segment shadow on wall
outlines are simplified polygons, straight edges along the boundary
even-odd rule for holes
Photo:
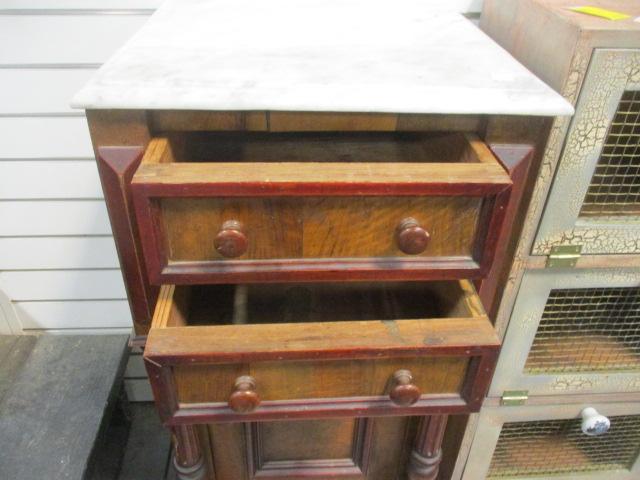
[[[22,332],[19,323],[16,313],[10,300],[1,288],[0,291],[0,335],[18,334]]]

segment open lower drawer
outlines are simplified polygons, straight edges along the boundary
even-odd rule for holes
[[[499,161],[481,140],[471,134],[368,133],[296,134],[203,133],[153,138],[131,183],[144,257],[152,284],[178,284],[313,280],[322,281],[386,279],[393,280],[479,278],[490,268],[512,183]]]
[[[425,283],[358,283],[336,284],[163,286],[144,353],[145,361],[161,416],[166,423],[252,420],[333,416],[410,415],[477,411],[484,396],[494,368],[499,342],[471,283],[466,281]]]

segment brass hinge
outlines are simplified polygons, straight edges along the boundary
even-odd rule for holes
[[[506,406],[515,406],[524,405],[528,397],[528,390],[514,390],[512,391],[504,391],[501,400],[501,405]]]
[[[561,245],[552,247],[546,262],[546,268],[574,268],[581,254],[582,245]]]

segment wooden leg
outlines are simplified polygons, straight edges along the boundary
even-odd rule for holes
[[[408,471],[408,476],[410,480],[435,480],[437,477],[440,463],[442,459],[442,452],[441,447],[448,417],[447,415],[434,415],[422,417],[416,438],[415,444],[410,457]]]
[[[174,455],[173,464],[179,480],[204,480],[206,477],[206,471],[204,459],[197,435],[195,427],[191,425],[182,425],[172,428],[174,445]]]

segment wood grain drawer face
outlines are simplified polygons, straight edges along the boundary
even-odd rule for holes
[[[485,145],[474,136],[457,135],[427,139],[406,145],[404,140],[365,138],[344,146],[345,139],[329,137],[319,140],[262,138],[257,148],[251,139],[237,145],[224,137],[199,147],[161,138],[152,140],[133,179],[132,189],[145,260],[152,283],[194,284],[201,283],[316,280],[320,281],[385,279],[394,280],[473,278],[482,277],[490,266],[512,183],[501,165]],[[231,251],[222,247],[220,242],[231,242]]]
[[[426,250],[418,255],[424,257],[444,256],[463,257],[472,262],[475,234],[482,201],[474,197],[331,197],[325,198],[307,197],[303,198],[249,198],[165,199],[160,202],[169,266],[172,262],[226,260],[214,247],[214,239],[226,219],[233,218],[242,223],[248,240],[247,252],[236,259],[334,258],[343,257],[402,257],[406,255],[398,248],[395,234],[399,221],[411,216],[430,233],[430,240]]]
[[[242,375],[250,375],[255,378],[262,401],[290,400],[341,397],[381,397],[389,394],[390,380],[396,370],[409,369],[414,375],[415,383],[423,394],[456,394],[460,392],[469,361],[467,357],[427,357],[417,358],[406,357],[390,359],[353,360],[270,362],[217,366],[177,366],[174,370],[178,401],[186,403],[227,402],[235,379]]]
[[[164,402],[160,409],[165,421],[178,423],[191,419],[222,421],[244,419],[304,418],[308,416],[388,415],[421,414],[428,412],[467,412],[479,408],[493,370],[499,342],[470,281],[431,282],[429,283],[393,282],[337,284],[247,285],[163,286],[145,351],[145,360],[157,401]],[[237,380],[251,375],[260,403],[251,413],[239,413],[230,407]],[[417,388],[415,403],[403,405],[391,399],[397,371],[410,370],[412,388]]]

